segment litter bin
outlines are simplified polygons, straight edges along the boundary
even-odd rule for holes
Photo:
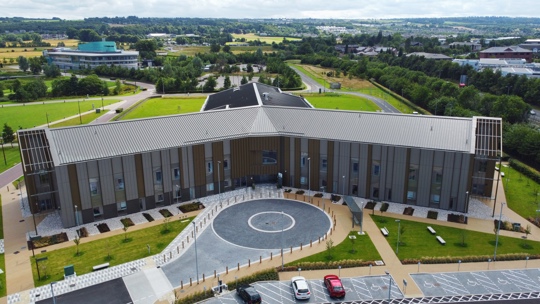
[[[95,111],[96,113],[100,113],[102,111],[100,110],[102,109],[99,108],[95,109]]]
[[[520,223],[513,223],[513,230],[517,232],[519,232],[521,227],[519,226],[521,226]]]

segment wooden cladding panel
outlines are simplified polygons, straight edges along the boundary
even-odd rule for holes
[[[145,197],[145,191],[144,176],[143,167],[142,154],[135,154],[135,165],[136,171],[137,183],[138,197],[140,198]]]
[[[310,184],[311,190],[319,191],[320,187],[319,186],[320,158],[320,140],[310,139],[308,141],[308,155],[310,159],[309,163],[310,169],[309,168],[310,174]]]
[[[80,186],[78,182],[77,168],[75,164],[71,164],[67,166],[68,172],[68,176],[70,188],[72,204],[78,206],[78,210],[83,210],[80,198],[80,192],[79,188]]]
[[[301,177],[302,173],[301,168],[301,139],[299,138],[295,138],[294,143],[294,148],[295,170],[294,183],[293,187],[300,188],[301,182]]]
[[[231,177],[234,178],[238,178],[251,175],[266,175],[277,174],[281,160],[280,151],[280,146],[279,137],[269,137],[267,138],[247,138],[231,140]],[[277,158],[277,164],[262,165],[262,154],[263,150],[271,150],[276,152]]]
[[[223,154],[224,156],[223,141],[218,141],[220,142],[216,142],[212,143],[212,159],[214,167],[213,174],[213,179],[216,184],[218,181],[218,168],[219,170],[219,176],[223,181],[225,176],[224,174],[223,165]],[[218,161],[222,164],[218,166]]]
[[[205,152],[204,145],[196,145],[192,147],[193,159],[194,179],[195,185],[198,186],[206,185],[206,169]]]
[[[328,166],[327,171],[327,184],[326,191],[329,192],[336,192],[336,189],[333,189],[333,185],[334,159],[334,142],[332,141],[328,141],[327,150],[327,162]]]

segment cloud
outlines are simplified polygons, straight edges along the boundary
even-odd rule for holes
[[[80,19],[86,17],[120,16],[161,17],[239,18],[324,18],[347,19],[369,19],[419,17],[483,16],[513,16],[536,17],[540,15],[540,7],[535,0],[521,0],[518,6],[513,2],[505,0],[465,0],[380,0],[376,1],[356,0],[335,0],[331,1],[311,0],[297,0],[293,1],[275,0],[254,0],[248,1],[226,0],[186,0],[182,1],[168,0],[142,0],[126,1],[114,0],[76,1],[60,0],[56,1],[34,0],[4,0],[3,6],[10,8],[0,14],[9,17],[18,16],[36,18],[44,18],[59,17],[65,19]]]

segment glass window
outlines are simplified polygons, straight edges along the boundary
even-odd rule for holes
[[[164,195],[162,194],[158,194],[157,197],[157,202],[163,202],[164,200]]]
[[[124,190],[125,186],[124,185],[124,179],[121,177],[116,177],[115,180],[115,190],[118,191]]]
[[[119,202],[121,203],[117,203],[117,209],[118,211],[122,211],[127,209],[127,205],[126,202]]]
[[[380,165],[373,165],[373,176],[379,176],[380,172]]]
[[[210,183],[206,185],[206,190],[209,191],[214,191],[214,183]]]
[[[91,196],[95,196],[99,195],[99,179],[95,178],[90,178],[92,179],[89,179],[90,192]]]
[[[417,170],[415,169],[409,169],[409,180],[416,180]]]
[[[277,164],[277,152],[273,150],[263,150],[262,153],[262,164],[264,165],[268,165]]]
[[[321,171],[327,171],[328,163],[327,159],[328,158],[324,157],[322,158],[321,159]]]
[[[352,166],[353,168],[353,173],[358,173],[359,169],[359,163],[357,162],[353,162]]]
[[[180,178],[180,172],[179,168],[173,168],[173,180],[179,180]]]
[[[300,183],[303,185],[307,184],[307,178],[302,176],[300,180]]]
[[[207,170],[207,174],[212,174],[213,172],[213,165],[212,161],[207,161],[207,167],[206,165]]]
[[[410,200],[415,200],[416,198],[416,192],[414,191],[408,191],[407,194],[407,199]]]
[[[223,162],[223,169],[226,170],[230,169],[230,160],[228,159],[224,159]]]
[[[305,167],[307,164],[307,160],[308,158],[307,153],[302,153],[301,158],[301,167]]]
[[[157,170],[159,171],[155,171],[155,182],[158,183],[162,183],[162,174],[161,170]]]

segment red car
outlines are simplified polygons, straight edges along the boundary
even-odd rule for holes
[[[324,277],[324,283],[330,295],[330,297],[339,298],[340,298],[344,297],[346,293],[342,283],[338,276],[334,275],[328,275]]]

